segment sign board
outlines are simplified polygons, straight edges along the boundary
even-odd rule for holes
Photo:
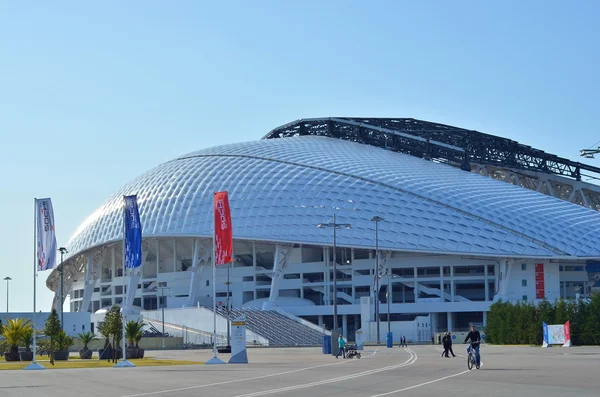
[[[355,341],[357,346],[357,350],[363,350],[363,336],[362,329],[360,329],[355,332]]]
[[[231,357],[228,363],[243,363],[247,365],[248,361],[246,349],[246,319],[245,314],[231,321]]]
[[[535,264],[535,273],[536,295],[536,299],[544,299],[545,297],[545,293],[544,270],[544,265],[542,264]]]
[[[549,345],[558,344],[562,345],[564,347],[571,347],[570,327],[570,323],[568,320],[565,324],[561,324],[549,325],[543,322],[543,343],[542,347],[548,347]]]

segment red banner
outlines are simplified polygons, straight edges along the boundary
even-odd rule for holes
[[[570,321],[567,321],[564,325],[564,326],[565,344],[571,340],[570,329]]]
[[[232,258],[233,241],[232,232],[232,226],[227,191],[223,191],[214,193],[214,206],[213,210],[214,214],[214,228],[215,250],[215,265],[223,265],[231,262]]]
[[[545,293],[544,270],[544,265],[542,264],[535,264],[535,272],[536,294],[536,299],[544,299],[545,297]]]

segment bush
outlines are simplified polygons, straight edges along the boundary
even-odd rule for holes
[[[543,323],[550,324],[562,324],[570,321],[571,341],[573,345],[600,345],[600,293],[594,293],[589,300],[574,301],[561,299],[552,303],[546,300],[541,301],[537,305],[533,303],[518,302],[514,304],[510,302],[499,301],[491,304],[484,329],[487,341],[494,344],[518,344],[541,345],[543,341]]]

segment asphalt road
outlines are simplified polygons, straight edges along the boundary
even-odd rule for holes
[[[250,364],[116,368],[31,371],[0,371],[0,396],[33,397],[84,397],[88,396],[135,397],[153,396],[163,397],[214,396],[222,397],[299,396],[335,396],[358,397],[457,395],[464,396],[507,396],[546,397],[574,395],[583,397],[600,395],[600,378],[597,374],[600,363],[600,348],[555,348],[504,347],[482,346],[482,369],[467,371],[464,345],[454,345],[457,358],[441,358],[439,348],[432,346],[415,346],[405,349],[396,347],[392,349],[368,347],[362,352],[362,359],[336,359],[313,348],[269,349],[252,349],[248,351]],[[204,361],[211,357],[210,351],[167,351],[163,352],[146,352],[146,356]],[[220,355],[226,362],[228,355]]]

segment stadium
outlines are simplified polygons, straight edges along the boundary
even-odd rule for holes
[[[170,330],[192,329],[200,336],[212,333],[212,192],[227,190],[229,194],[234,238],[234,262],[218,268],[216,288],[219,305],[219,334],[225,334],[226,320],[245,312],[254,342],[273,345],[318,343],[320,334],[332,329],[335,308],[338,328],[352,340],[356,331],[361,330],[366,341],[383,340],[389,326],[396,340],[403,335],[410,341],[428,341],[436,332],[466,330],[470,324],[484,324],[490,305],[498,299],[517,301],[555,300],[561,297],[584,299],[598,287],[600,247],[599,187],[581,180],[600,176],[598,168],[567,160],[504,138],[440,124],[412,119],[325,118],[298,120],[272,130],[260,140],[224,145],[188,153],[151,169],[114,193],[80,225],[69,241],[64,263],[52,271],[46,286],[56,293],[53,305],[59,308],[68,294],[72,311],[98,313],[111,306],[123,304],[150,322],[167,318]],[[122,195],[137,194],[143,231],[143,265],[122,287]],[[61,295],[61,270],[65,293]]]

